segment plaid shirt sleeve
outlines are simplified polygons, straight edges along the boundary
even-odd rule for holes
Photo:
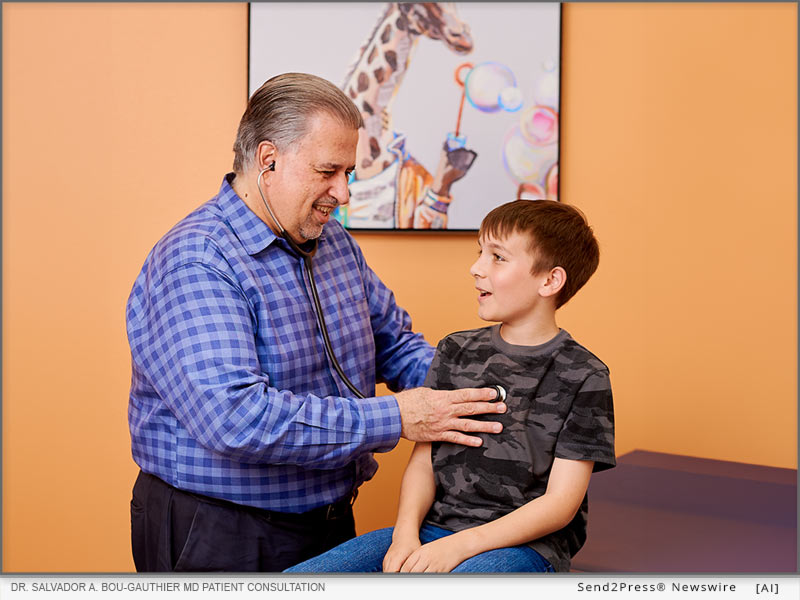
[[[152,386],[175,417],[198,443],[217,454],[237,462],[300,465],[307,468],[341,468],[364,452],[390,449],[396,441],[399,410],[393,397],[373,398],[366,402],[340,397],[320,397],[308,394],[302,395],[270,387],[269,377],[260,369],[254,339],[254,310],[239,287],[225,274],[206,264],[189,263],[168,272],[152,287],[141,320],[149,330],[149,335],[133,336],[140,345],[134,349],[134,361],[138,356]]]

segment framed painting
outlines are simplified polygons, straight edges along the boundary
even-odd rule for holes
[[[314,73],[338,85],[355,103],[364,118],[364,128],[360,131],[355,170],[350,182],[350,204],[338,208],[335,217],[352,230],[430,230],[475,231],[488,210],[515,198],[558,200],[559,160],[561,11],[559,3],[355,3],[267,2],[250,4],[249,94],[274,75],[289,71]]]

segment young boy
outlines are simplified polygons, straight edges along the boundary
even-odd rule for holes
[[[446,443],[418,443],[414,448],[402,482],[396,527],[366,533],[288,571],[497,572],[568,571],[571,559],[585,542],[588,507],[586,493],[591,473],[615,466],[613,409],[608,367],[556,325],[555,312],[584,285],[598,266],[599,248],[591,229],[580,211],[566,204],[544,200],[518,200],[493,209],[482,222],[479,234],[479,257],[470,270],[478,291],[479,317],[499,325],[452,334],[441,341],[424,385],[437,389],[502,386],[508,411],[498,417],[505,429],[499,434],[480,434],[484,444],[478,448]]]

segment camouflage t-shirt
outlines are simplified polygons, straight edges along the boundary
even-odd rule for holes
[[[502,385],[507,392],[508,411],[502,415],[482,415],[479,419],[500,421],[505,426],[501,434],[478,434],[485,442],[477,448],[448,443],[433,443],[432,461],[436,485],[434,502],[425,521],[455,532],[492,521],[544,494],[554,458],[595,461],[594,472],[615,466],[613,406],[608,367],[563,330],[551,340],[539,346],[517,346],[505,342],[500,335],[500,325],[451,334],[440,342],[425,384],[437,390]],[[586,538],[588,501],[585,496],[578,513],[565,528],[533,541],[529,545],[550,562],[556,571],[569,571],[571,557],[580,549]]]

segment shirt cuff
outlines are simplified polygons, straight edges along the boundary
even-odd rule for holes
[[[362,401],[362,405],[365,421],[367,425],[365,436],[365,445],[371,452],[387,452],[393,449],[399,441],[402,428],[401,414],[396,398],[392,396],[381,396]]]

